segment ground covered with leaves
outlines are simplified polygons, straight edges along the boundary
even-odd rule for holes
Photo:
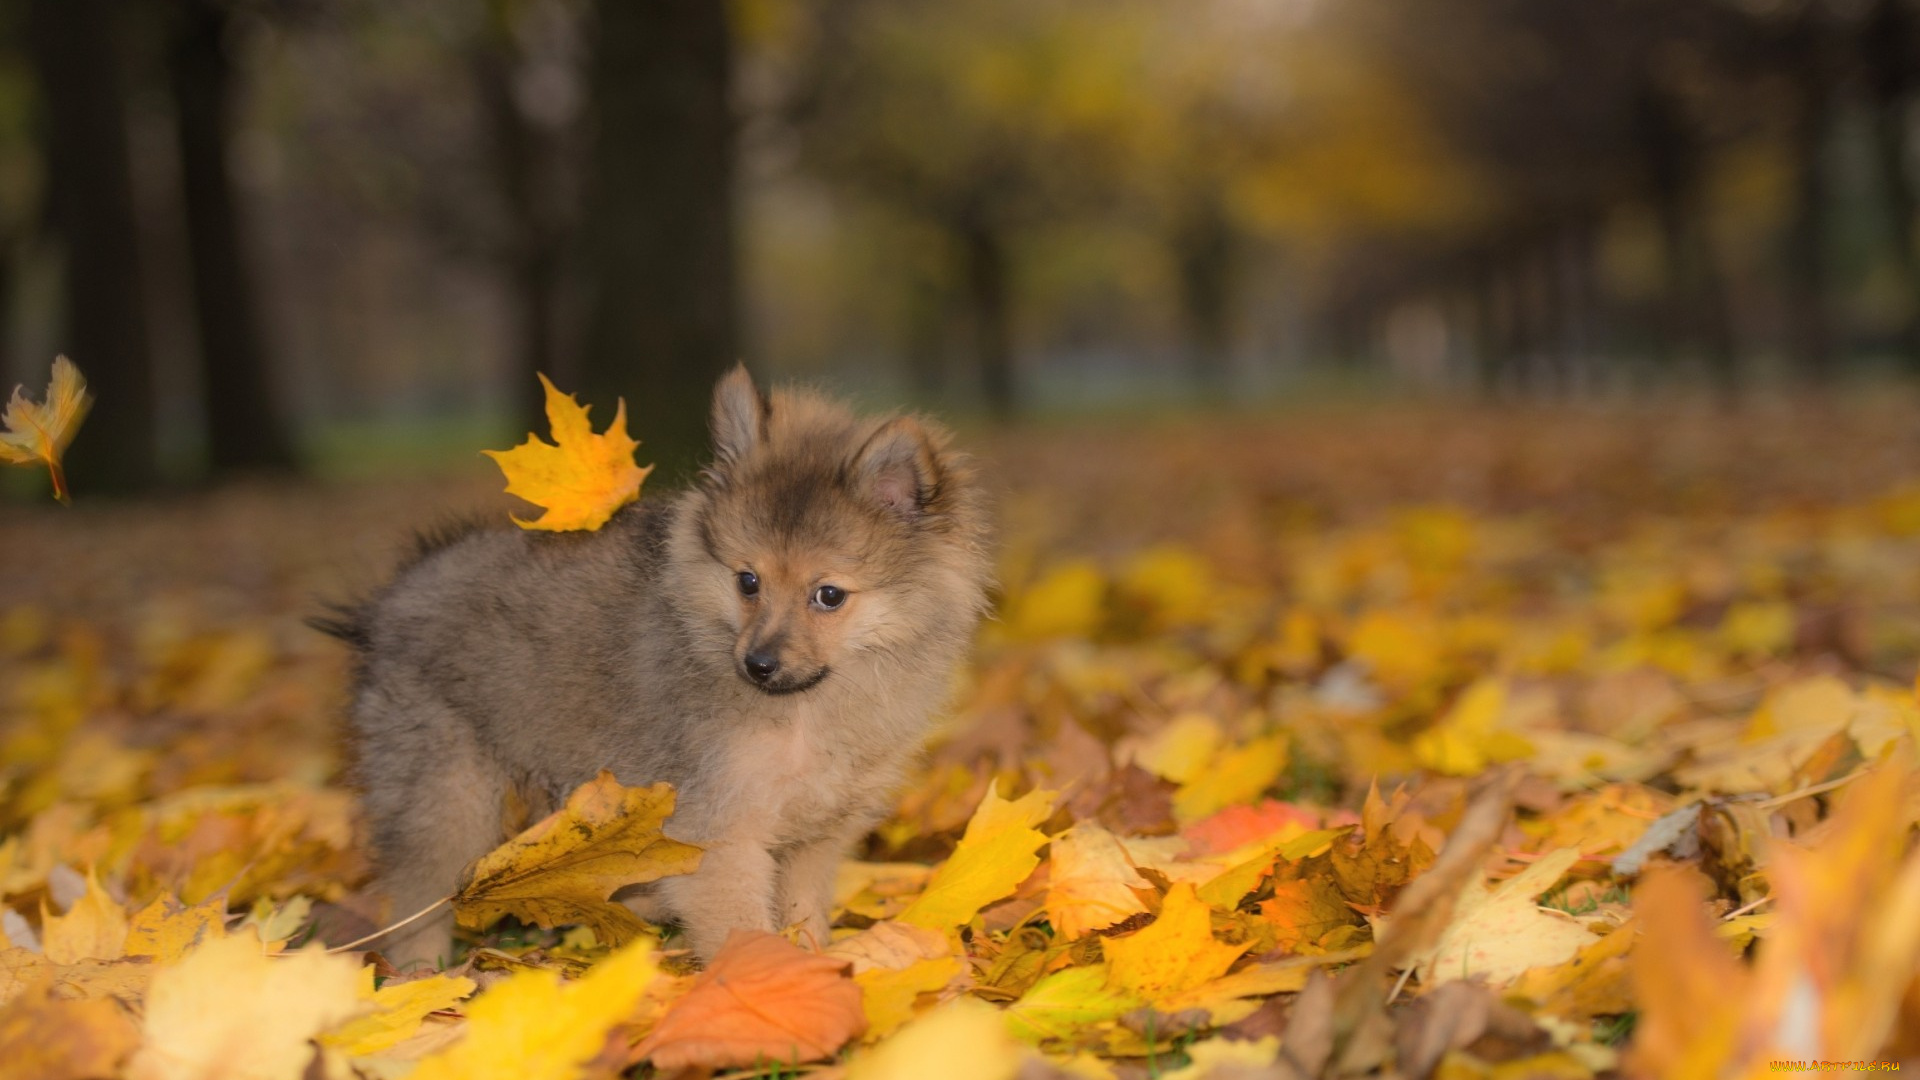
[[[9,1077],[786,1076],[916,1077],[1740,1076],[1803,1061],[1893,1062],[1920,1054],[1920,777],[1912,747],[1920,722],[1920,428],[1907,399],[1753,407],[1733,415],[1677,407],[1516,412],[1376,407],[1333,415],[970,434],[1002,492],[1004,597],[923,770],[842,875],[831,943],[741,934],[702,972],[665,930],[601,903],[619,880],[681,871],[694,855],[656,837],[671,793],[600,780],[479,865],[455,904],[472,946],[447,972],[398,972],[362,947],[326,952],[401,916],[373,905],[339,731],[349,674],[338,645],[300,625],[320,604],[377,582],[410,530],[451,509],[510,510],[483,461],[456,479],[233,489],[141,505],[12,506],[0,520],[0,1071]]]

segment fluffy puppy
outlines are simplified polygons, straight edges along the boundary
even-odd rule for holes
[[[627,786],[670,781],[679,797],[666,833],[706,850],[697,873],[661,880],[630,901],[645,916],[680,920],[696,953],[709,959],[733,928],[777,929],[796,923],[824,942],[836,865],[851,843],[878,823],[963,659],[985,607],[989,568],[987,519],[973,471],[936,425],[910,416],[862,420],[840,405],[801,391],[762,396],[742,367],[721,380],[712,403],[713,462],[690,492],[642,501],[590,534],[473,529],[431,539],[386,589],[327,628],[355,644],[360,669],[352,713],[360,783],[382,889],[402,917],[451,892],[468,864],[504,839],[503,810],[511,791],[528,804],[552,806],[605,767]],[[449,956],[451,914],[398,931],[383,948],[402,961]]]

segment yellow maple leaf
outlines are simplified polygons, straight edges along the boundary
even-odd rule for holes
[[[391,982],[376,990],[374,986],[374,968],[370,965],[361,969],[358,993],[362,1001],[369,1003],[375,1011],[350,1020],[322,1036],[320,1042],[351,1056],[373,1054],[390,1048],[415,1034],[428,1014],[450,1007],[473,993],[476,984],[471,979],[441,974],[405,982]]]
[[[150,957],[157,963],[170,963],[180,958],[204,941],[224,936],[227,911],[224,896],[215,896],[197,905],[182,905],[169,894],[163,894],[133,916],[127,932],[125,951],[127,955]]]
[[[608,901],[619,888],[696,870],[703,855],[700,848],[665,837],[661,828],[675,806],[675,790],[666,783],[630,788],[621,785],[604,769],[595,779],[576,789],[561,808],[480,859],[453,899],[457,923],[472,929],[483,929],[507,914],[547,928],[570,922],[591,926],[601,941],[620,945],[640,931],[640,921],[625,906]]]
[[[506,492],[545,508],[543,516],[531,521],[512,518],[523,529],[558,531],[598,529],[620,508],[636,500],[652,466],[638,467],[632,458],[639,444],[627,435],[624,401],[619,402],[613,421],[604,433],[594,434],[588,419],[588,407],[579,404],[572,395],[563,394],[541,373],[546,412],[554,442],[550,445],[531,433],[523,444],[506,451],[482,451],[498,463],[508,480]]]
[[[78,368],[61,355],[53,361],[50,383],[44,402],[38,404],[27,398],[24,387],[16,387],[0,419],[0,461],[21,465],[45,464],[50,472],[55,497],[63,503],[70,503],[70,497],[61,460],[63,453],[84,420],[93,399]]]
[[[409,1076],[412,1080],[556,1080],[579,1076],[583,1064],[599,1056],[616,1024],[627,1019],[660,973],[649,941],[642,938],[613,953],[576,982],[563,982],[558,972],[543,968],[525,968],[481,994],[468,1010],[467,1033],[459,1043],[425,1059]]]
[[[115,960],[125,956],[129,924],[124,908],[101,887],[96,877],[90,871],[86,891],[65,915],[43,915],[43,948],[48,959],[60,964],[70,964],[84,959]]]
[[[142,1045],[128,1065],[130,1080],[204,1080],[213,1076],[235,1080],[295,1080],[304,1075],[313,1057],[312,1038],[367,1007],[356,992],[359,965],[343,956],[332,956],[317,948],[280,956],[267,955],[253,934],[237,934],[209,941],[154,976],[146,998]]]
[[[948,955],[918,961],[908,967],[896,970],[876,967],[855,975],[854,980],[861,990],[863,1008],[867,1022],[866,1041],[873,1041],[890,1034],[913,1018],[920,996],[943,990],[965,967],[959,957]]]
[[[1035,827],[1052,815],[1055,792],[1036,789],[1016,801],[999,797],[996,780],[980,803],[952,857],[934,874],[925,891],[897,917],[900,922],[935,929],[948,929],[969,922],[983,907],[1010,894],[1039,865],[1038,848],[1047,843],[1047,837]]]
[[[1219,977],[1249,948],[1249,944],[1227,945],[1214,939],[1211,929],[1211,908],[1199,898],[1192,882],[1180,882],[1167,893],[1160,915],[1153,924],[1135,933],[1105,942],[1109,984],[1158,1004]]]

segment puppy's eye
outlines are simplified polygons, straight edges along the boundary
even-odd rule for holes
[[[756,596],[760,590],[760,582],[756,574],[751,571],[742,571],[735,575],[739,591],[744,596]]]
[[[839,608],[845,601],[847,597],[846,591],[838,586],[830,585],[820,585],[813,594],[813,602],[822,609],[831,610]]]

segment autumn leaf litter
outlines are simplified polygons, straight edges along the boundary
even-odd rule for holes
[[[993,451],[1007,474],[1040,479],[1007,497],[1003,601],[948,725],[894,811],[841,874],[832,942],[741,934],[701,973],[666,933],[607,901],[621,884],[686,870],[699,856],[657,835],[671,795],[599,780],[495,855],[455,901],[474,947],[447,973],[399,973],[358,951],[324,951],[409,913],[374,911],[332,730],[345,682],[340,660],[292,629],[314,589],[340,577],[341,550],[369,551],[420,498],[400,485],[354,492],[228,492],[190,514],[132,509],[0,521],[0,545],[66,579],[11,583],[0,614],[0,1057],[10,1077],[571,1076],[818,1073],[859,1077],[1745,1075],[1781,1058],[1894,1059],[1920,1047],[1920,873],[1913,661],[1920,643],[1920,490],[1885,446],[1906,437],[1891,414],[1864,409],[1845,424],[1801,431],[1762,418],[1693,417],[1716,437],[1675,437],[1656,417],[1449,418],[1437,409],[1352,422],[1119,436],[1018,434]],[[223,563],[209,522],[242,520],[258,540]],[[1862,463],[1841,482],[1823,482],[1816,459]],[[156,592],[154,566],[198,588]]]

